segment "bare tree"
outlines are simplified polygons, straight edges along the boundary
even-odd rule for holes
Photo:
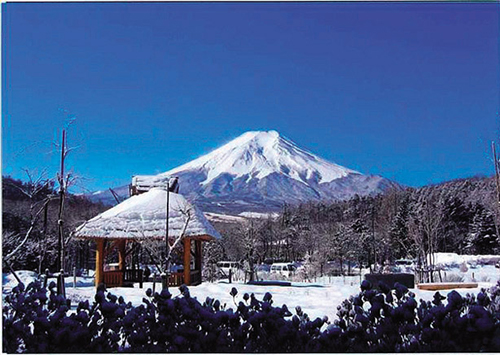
[[[185,237],[186,236],[186,232],[192,216],[192,211],[190,206],[186,204],[186,205],[179,209],[179,211],[184,217],[184,223],[180,235],[174,239],[173,243],[170,244],[170,238],[169,241],[169,248],[167,249],[164,242],[159,240],[151,240],[144,237],[141,241],[141,245],[149,255],[150,259],[160,272],[168,277],[172,260],[173,260],[175,254],[178,250],[179,246]],[[162,258],[162,252],[166,256]],[[168,290],[168,281],[166,286]],[[161,262],[165,259],[165,263]],[[147,223],[144,220],[143,223]]]
[[[495,177],[497,197],[497,201],[500,205],[500,160],[497,154],[496,150],[496,146],[495,142],[492,142],[492,150],[493,158],[495,173]]]
[[[234,242],[238,244],[241,250],[242,255],[241,255],[244,265],[245,272],[249,275],[249,281],[253,281],[254,279],[255,264],[258,257],[258,250],[260,242],[258,227],[259,221],[257,221],[250,219],[239,225],[234,231],[233,238]]]
[[[44,230],[45,232],[47,221],[47,209],[52,197],[50,194],[41,196],[42,193],[47,193],[47,190],[51,188],[52,182],[50,179],[45,178],[45,172],[43,172],[36,177],[26,169],[24,170],[28,178],[28,183],[21,186],[11,184],[11,186],[17,189],[28,198],[30,205],[29,209],[30,213],[29,220],[30,220],[28,229],[23,236],[19,234],[12,235],[6,234],[7,240],[13,241],[12,248],[3,258],[4,263],[10,264],[11,261],[20,257],[19,253],[26,244],[29,241],[37,227],[39,220],[43,214],[45,218],[44,224]]]
[[[496,198],[495,200],[496,202],[494,207],[495,217],[495,223],[496,235],[500,237],[500,228],[498,224],[498,220],[500,219],[500,159],[498,155],[497,156],[496,145],[494,141],[492,141],[492,150],[495,175]]]
[[[441,234],[443,215],[443,210],[441,205],[437,199],[432,197],[426,196],[422,200],[414,214],[409,225],[409,231],[415,245],[418,249],[418,263],[421,269],[420,272],[425,281],[434,282],[435,254],[438,250],[437,248]]]

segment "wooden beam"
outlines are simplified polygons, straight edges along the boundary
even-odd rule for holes
[[[416,285],[418,289],[435,291],[442,290],[446,290],[460,288],[476,288],[478,287],[478,283],[470,282],[444,282],[440,283],[420,283]]]
[[[191,247],[191,240],[190,238],[186,238],[183,240],[184,246],[184,282],[186,285],[190,285],[190,273]]]
[[[95,285],[96,287],[104,281],[104,239],[96,239],[96,260],[95,281]]]

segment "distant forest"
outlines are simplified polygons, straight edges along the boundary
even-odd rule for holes
[[[214,222],[214,226],[221,232],[222,239],[214,243],[205,243],[205,264],[209,266],[221,260],[245,261],[249,266],[268,261],[306,260],[321,270],[327,261],[336,260],[342,265],[347,261],[353,264],[369,266],[393,261],[402,258],[417,259],[424,268],[428,263],[425,255],[434,252],[455,252],[461,254],[491,254],[500,252],[499,237],[500,220],[494,177],[472,177],[419,188],[409,188],[389,191],[377,196],[355,197],[347,201],[316,203],[306,203],[296,206],[284,205],[278,216],[261,219],[250,219],[241,223],[226,223]],[[58,213],[59,197],[52,183],[47,181],[25,182],[3,176],[2,187],[2,220],[3,232],[2,245],[4,258],[9,255],[8,262],[13,269],[27,269],[42,272],[47,268],[52,271],[58,271]],[[63,226],[66,243],[66,269],[93,269],[93,243],[73,240],[71,234],[75,227],[107,209],[104,205],[92,202],[82,196],[68,195],[65,202]],[[134,253],[134,263],[149,263],[148,255],[138,248]],[[19,247],[28,234],[26,242]],[[4,259],[3,270],[7,267]]]
[[[355,197],[349,200],[330,203],[306,203],[296,206],[284,206],[278,217],[251,221],[244,225],[215,223],[224,238],[216,245],[206,246],[212,249],[212,259],[248,260],[259,263],[269,260],[280,261],[305,260],[316,265],[316,270],[321,270],[328,260],[337,260],[341,266],[347,261],[368,267],[375,264],[383,265],[401,258],[413,259],[425,269],[431,262],[424,256],[436,252],[454,252],[460,254],[492,254],[500,252],[499,231],[500,220],[494,177],[473,177],[417,188],[396,189],[376,196]]]

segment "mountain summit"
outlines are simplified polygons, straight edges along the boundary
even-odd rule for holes
[[[325,160],[301,148],[275,131],[251,131],[244,134],[215,150],[192,161],[164,173],[149,177],[141,176],[141,180],[152,185],[165,184],[168,177],[179,176],[180,192],[193,201],[205,212],[233,213],[250,212],[269,212],[281,209],[284,203],[298,203],[313,200],[334,200],[350,198],[356,194],[363,195],[381,192],[396,184],[379,176],[365,175]]]
[[[350,174],[360,174],[354,171],[329,162],[318,157],[313,154],[302,149],[292,142],[281,136],[275,131],[251,131],[242,135],[210,153],[158,176],[171,176],[188,171],[202,171],[206,172],[206,178],[199,182],[203,185],[209,184],[224,174],[228,174],[234,179],[245,177],[246,181],[253,179],[262,179],[272,174],[276,173],[306,184],[312,181],[319,183],[326,183],[336,179],[344,177]]]

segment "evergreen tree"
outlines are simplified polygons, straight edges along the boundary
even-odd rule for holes
[[[495,230],[494,219],[493,213],[480,204],[476,204],[474,207],[474,216],[470,228],[465,249],[470,254],[478,254],[482,255],[487,254],[492,254],[498,251],[498,241]]]
[[[399,205],[396,215],[392,222],[392,225],[390,231],[391,242],[393,251],[393,258],[403,258],[407,257],[410,247],[410,243],[408,226],[409,220],[409,201],[407,196]]]
[[[469,227],[472,221],[473,216],[470,205],[466,206],[463,200],[455,196],[445,200],[443,208],[444,209],[443,218],[443,237],[440,242],[439,250],[443,252],[462,252],[464,249],[466,239],[469,232]]]
[[[352,237],[354,253],[360,265],[364,264],[368,264],[371,270],[372,259],[371,256],[371,236],[369,233],[369,229],[363,221],[359,218],[354,221],[354,223],[350,226],[350,230],[352,234]]]

